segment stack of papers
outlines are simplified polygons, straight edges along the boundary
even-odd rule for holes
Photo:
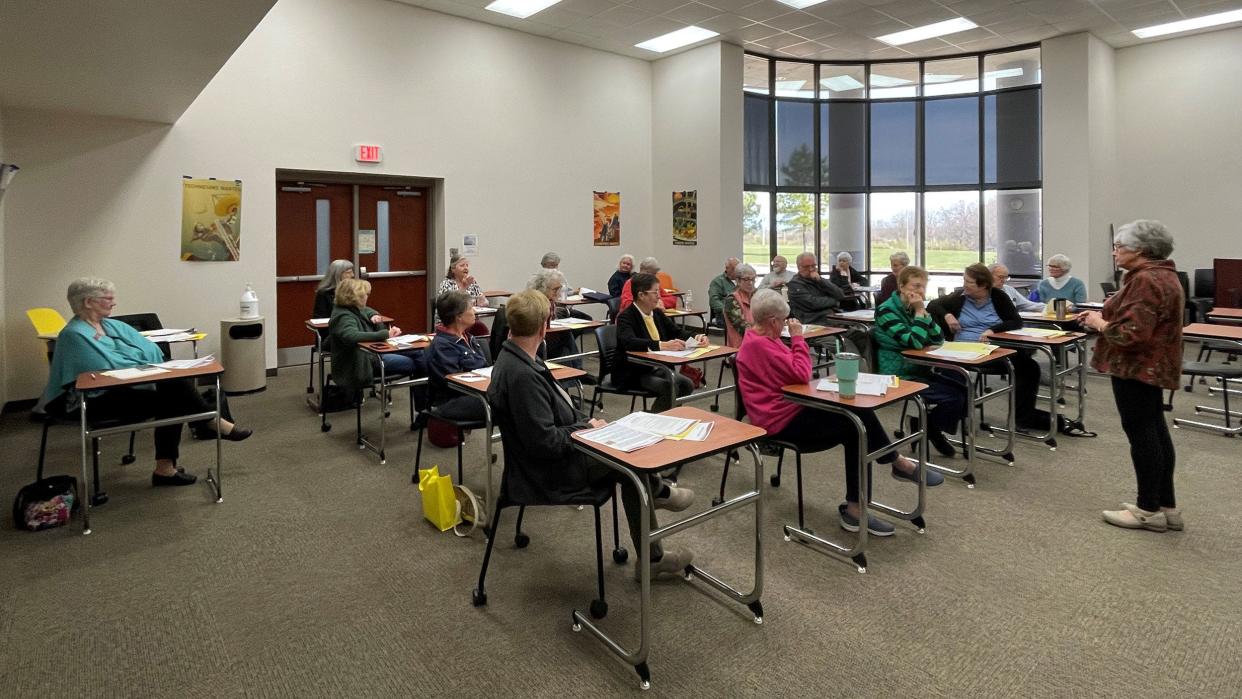
[[[141,367],[121,369],[99,372],[103,375],[122,380],[127,380],[156,375],[163,373],[168,373],[167,369],[161,368],[154,366]]]
[[[575,294],[566,296],[564,300],[567,302],[572,302],[583,301],[584,299],[583,294]]]
[[[328,324],[330,321],[330,317],[326,317],[324,318],[313,318],[309,321],[314,324]]]
[[[191,369],[209,365],[216,360],[212,354],[201,358],[177,360],[167,361],[155,364],[153,366],[171,370],[186,369]]]
[[[655,444],[665,439],[676,440],[705,441],[715,423],[642,412],[636,412],[603,427],[579,433],[585,440],[627,453]]]
[[[899,384],[899,379],[894,375],[873,374],[860,372],[856,380],[856,395],[884,396],[889,388],[896,388]],[[816,385],[816,390],[832,392],[839,392],[839,384],[834,376],[820,380]]]
[[[956,359],[972,360],[981,358],[991,353],[997,347],[986,343],[970,342],[946,342],[938,348],[928,351],[927,355]]]
[[[824,326],[812,324],[803,324],[803,330],[804,334],[810,333],[822,329]],[[781,332],[781,336],[787,338],[791,337],[790,332],[788,327],[784,327]]]
[[[566,319],[559,319],[550,321],[550,326],[555,327],[574,328],[583,326],[588,324],[592,321],[585,320],[578,318],[568,318]]]
[[[141,331],[141,334],[153,342],[169,342],[171,343],[196,340],[200,338],[200,334],[197,333],[193,327],[188,329],[161,329],[157,330]]]
[[[858,310],[843,312],[834,315],[853,319],[866,320],[874,320],[875,313],[874,309],[860,309]]]
[[[1053,338],[1063,336],[1069,333],[1063,330],[1043,328],[1022,328],[1017,330],[1009,331],[1008,334],[1027,337],[1046,338]]]
[[[430,341],[430,336],[423,334],[407,334],[394,337],[388,339],[387,343],[396,347],[407,346],[415,342]]]
[[[683,358],[696,358],[718,348],[718,346],[710,345],[699,347],[694,349],[680,350],[656,350],[649,352],[652,354]]]

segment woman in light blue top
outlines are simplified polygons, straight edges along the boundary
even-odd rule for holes
[[[43,403],[50,414],[78,408],[82,401],[74,386],[79,374],[129,368],[163,361],[162,353],[157,346],[129,325],[109,317],[115,305],[115,286],[109,281],[96,278],[80,278],[71,283],[68,289],[68,301],[75,316],[58,335]],[[185,378],[111,389],[90,394],[89,418],[94,419],[116,419],[126,423],[213,411],[198,391],[192,379]],[[182,424],[154,428],[156,465],[152,478],[154,486],[176,486],[193,484],[197,478],[177,467]],[[252,433],[222,418],[219,422],[221,437],[231,441],[241,441]]]
[[[1085,283],[1069,274],[1072,264],[1068,257],[1062,254],[1056,254],[1048,259],[1047,268],[1049,276],[1041,281],[1037,290],[1038,298],[1032,299],[1047,303],[1055,299],[1064,298],[1075,304],[1087,301],[1087,292]]]

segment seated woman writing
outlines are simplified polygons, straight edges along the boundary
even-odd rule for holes
[[[614,383],[620,386],[641,388],[657,395],[651,409],[655,413],[672,408],[669,398],[670,389],[665,373],[654,368],[628,361],[627,351],[678,350],[686,349],[686,340],[693,338],[702,346],[708,343],[704,334],[697,335],[676,325],[663,314],[658,278],[651,274],[641,273],[634,276],[629,283],[633,291],[633,303],[619,314],[617,321],[617,351],[613,374]],[[673,373],[677,397],[688,395],[694,388],[693,382],[685,374]]]
[[[69,284],[67,297],[75,317],[59,332],[43,402],[51,413],[77,409],[82,401],[73,385],[80,374],[135,367],[165,361],[157,346],[129,325],[109,317],[116,304],[116,291],[113,282],[97,278],[80,278]],[[198,390],[192,378],[184,378],[126,387],[120,387],[89,394],[91,419],[114,419],[131,422],[214,411]],[[180,486],[193,484],[197,478],[177,466],[182,424],[154,428],[155,464],[152,480],[153,486]],[[221,418],[218,426],[222,439],[241,442],[253,433]]]
[[[565,285],[565,279],[562,273],[554,269],[544,269],[533,276],[528,283],[527,288],[539,292],[548,300],[549,310],[547,321],[549,329],[552,320],[570,318],[570,313],[566,307],[556,304]],[[574,331],[564,331],[548,334],[545,339],[546,354],[549,359],[577,353],[578,349],[574,337]],[[581,367],[581,360],[573,360],[566,363],[571,366]]]
[[[430,400],[439,416],[453,420],[481,421],[485,419],[485,412],[481,401],[448,388],[447,375],[484,368],[491,363],[483,344],[469,332],[476,323],[476,317],[469,295],[460,291],[448,291],[437,298],[436,305],[437,315],[440,321],[428,350],[427,368],[430,388]]]
[[[967,387],[952,377],[932,372],[929,368],[910,364],[901,353],[907,349],[919,349],[941,344],[945,341],[940,327],[924,305],[928,273],[918,266],[906,266],[898,275],[897,291],[876,309],[874,335],[878,350],[879,372],[926,383],[930,386],[921,395],[928,404],[933,406],[929,413],[928,440],[942,456],[951,457],[957,452],[945,436],[945,432],[954,432],[958,423],[965,416]]]
[[[811,379],[812,363],[800,321],[789,318],[789,305],[776,290],[765,289],[754,293],[751,306],[754,323],[744,337],[736,357],[739,391],[744,398],[751,423],[765,429],[773,438],[797,444],[803,452],[823,451],[839,445],[844,445],[846,466],[846,496],[839,508],[841,527],[854,533],[859,530],[857,432],[852,422],[846,416],[797,405],[784,399],[781,386],[808,383]],[[860,410],[855,413],[862,421],[866,430],[868,451],[874,451],[892,443],[873,411]],[[892,463],[892,474],[895,479],[918,482],[918,466],[903,456],[891,454],[878,458],[881,463]],[[868,533],[878,536],[890,536],[896,531],[890,523],[869,516]],[[927,486],[935,486],[943,483],[943,476],[933,471],[927,471]],[[782,331],[788,325],[791,343],[787,346],[782,340]]]
[[[333,347],[332,378],[340,387],[356,391],[373,386],[379,361],[383,363],[386,374],[414,376],[422,372],[423,360],[421,351],[389,352],[377,356],[358,347],[359,343],[383,341],[402,334],[398,326],[385,327],[376,311],[366,306],[372,285],[366,280],[344,279],[337,286],[334,306],[329,324],[329,335]]]

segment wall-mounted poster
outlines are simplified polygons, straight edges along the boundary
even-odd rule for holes
[[[594,212],[593,241],[594,246],[620,246],[620,192],[601,192],[595,191],[593,195],[593,208]]]
[[[183,210],[181,234],[181,260],[186,261],[237,261],[240,257],[240,222],[241,180],[190,179],[186,177],[183,181]]]
[[[690,191],[676,191],[672,193],[673,213],[673,244],[678,245],[697,245],[697,190]]]

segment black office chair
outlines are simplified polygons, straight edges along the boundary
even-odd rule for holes
[[[1111,282],[1100,282],[1100,287],[1103,293],[1106,298],[1111,295],[1118,291],[1117,285]]]
[[[58,424],[80,425],[80,414],[78,410],[66,411],[65,400],[66,396],[62,396],[44,406],[42,433],[37,467],[36,480],[44,479],[48,434],[51,427]],[[91,497],[91,506],[100,506],[108,502],[109,496],[102,488],[99,468],[100,438],[92,438],[91,443],[93,478],[93,491]],[[122,424],[120,419],[114,420],[90,420],[90,428],[95,429]],[[129,453],[122,457],[122,464],[132,464],[135,459],[133,452],[134,444],[133,432],[131,432]]]
[[[593,417],[596,405],[600,404],[601,394],[607,393],[632,397],[630,411],[633,412],[637,398],[642,398],[643,410],[647,410],[648,400],[659,398],[656,393],[639,388],[628,388],[615,385],[610,377],[615,365],[617,349],[617,329],[615,325],[605,325],[594,329],[598,352],[598,370],[589,417]]]
[[[606,320],[610,323],[615,323],[620,311],[620,297],[613,297],[608,299],[606,303],[607,309]]]
[[[415,468],[411,478],[413,483],[417,483],[421,460],[421,454],[423,439],[429,420],[433,418],[452,426],[456,430],[457,483],[463,483],[463,450],[465,431],[486,428],[487,424],[485,420],[466,420],[449,418],[440,413],[438,404],[447,398],[452,398],[462,394],[457,393],[433,395],[429,389],[427,405],[418,412],[418,417],[411,420],[411,429],[418,431]],[[491,365],[491,355],[488,344],[480,344],[484,352],[488,354],[487,363]],[[492,435],[487,433],[484,439],[491,439]],[[410,402],[413,403],[413,395]]]

